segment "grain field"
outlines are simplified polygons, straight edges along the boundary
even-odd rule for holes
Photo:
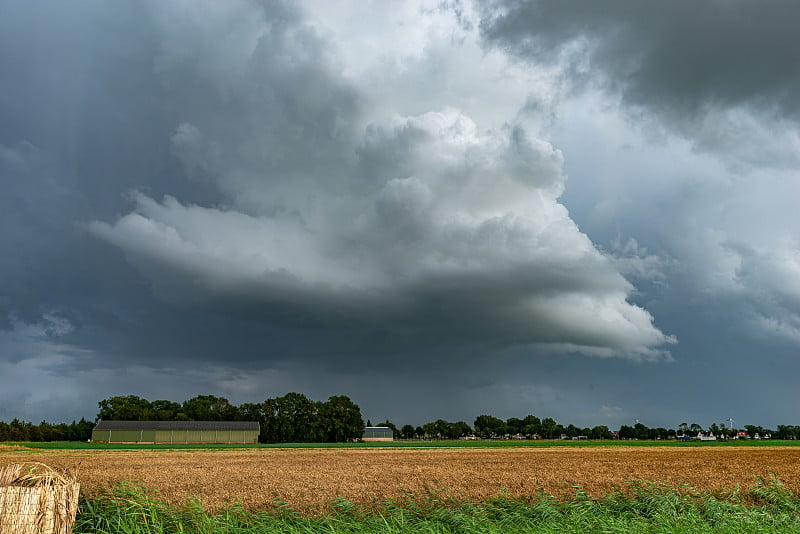
[[[795,491],[800,491],[800,449],[785,447],[685,448],[667,447],[637,448],[614,447],[607,448],[424,449],[298,450],[275,449],[223,451],[182,450],[32,451],[8,451],[0,454],[0,464],[34,461],[69,470],[75,470],[84,491],[108,488],[127,481],[136,481],[159,493],[169,503],[180,504],[190,497],[199,498],[207,508],[217,509],[238,501],[252,509],[268,507],[278,499],[294,506],[312,505],[318,506],[338,497],[357,503],[366,503],[373,499],[399,498],[428,491],[472,499],[479,499],[505,494],[525,496],[541,490],[557,494],[577,485],[593,496],[605,493],[633,479],[647,480],[700,490],[748,487],[760,476],[775,475]]]

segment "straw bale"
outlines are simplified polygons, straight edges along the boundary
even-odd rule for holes
[[[39,463],[12,464],[0,469],[0,534],[70,534],[77,510],[80,485],[70,476]]]

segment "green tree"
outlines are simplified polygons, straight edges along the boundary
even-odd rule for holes
[[[298,442],[296,443],[322,441],[319,423],[319,405],[301,393],[291,392],[281,397],[267,400],[264,405],[267,419],[271,424],[269,441],[279,443]]]
[[[541,420],[537,417],[533,415],[527,415],[523,420],[523,424],[522,433],[528,436],[538,435],[542,434],[541,424]]]
[[[524,421],[521,419],[513,417],[506,420],[506,425],[507,433],[512,434],[519,434],[523,433]]]
[[[437,419],[434,423],[436,437],[443,439],[451,439],[451,424],[443,419]]]
[[[328,442],[347,442],[359,439],[363,436],[364,428],[364,423],[359,406],[345,395],[329,397],[328,401],[320,404],[319,415],[323,439]]]
[[[53,441],[67,441],[70,434],[70,427],[65,423],[60,423],[55,425],[54,426],[54,437]]]
[[[496,417],[488,415],[479,415],[475,420],[473,425],[476,433],[480,436],[486,438],[490,437],[494,434],[499,435],[504,434],[506,425],[504,421]]]
[[[91,438],[91,435],[94,425],[93,423],[83,418],[78,421],[74,421],[68,426],[67,435],[67,440],[72,441],[85,441]]]
[[[163,421],[173,421],[182,411],[182,407],[180,403],[167,400],[156,400],[151,402],[151,408],[154,420]]]
[[[414,427],[409,424],[407,424],[402,427],[400,431],[401,433],[401,437],[405,439],[411,439],[414,437],[415,431]]]
[[[452,423],[450,428],[451,432],[450,439],[456,439],[467,436],[472,433],[472,429],[469,424],[463,421],[457,421],[459,422]]]
[[[558,423],[553,419],[548,417],[541,421],[541,428],[543,437],[548,439],[552,439],[557,431],[559,427]]]
[[[660,427],[653,429],[653,430],[655,434],[654,439],[656,438],[664,440],[668,438],[670,435],[674,435],[674,432],[668,429],[661,427]]]
[[[190,420],[199,421],[232,421],[238,419],[238,409],[225,398],[212,395],[199,395],[183,402],[182,407],[182,411]]]
[[[258,403],[244,403],[238,406],[238,420],[243,421],[255,421],[262,422],[265,418],[264,408],[262,404]]]
[[[139,397],[134,395],[116,396],[99,401],[99,411],[97,415],[98,420],[122,420],[141,421],[152,420],[154,415],[151,404],[148,400]]]
[[[650,430],[647,426],[639,422],[636,422],[633,428],[634,438],[641,440],[651,439]]]
[[[635,435],[634,428],[630,426],[626,425],[622,425],[619,430],[618,433],[620,439],[634,439]]]
[[[54,436],[55,438],[57,430],[54,426],[43,420],[39,425],[39,431],[41,440],[46,442],[55,441]]]
[[[790,425],[778,425],[775,438],[780,439],[800,439],[800,426]]]
[[[8,426],[9,435],[8,440],[11,441],[30,441],[30,424],[15,418],[11,420]]]
[[[426,439],[431,439],[438,438],[437,434],[437,430],[435,422],[429,422],[422,425],[423,434]]]

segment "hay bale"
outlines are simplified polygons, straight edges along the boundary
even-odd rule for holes
[[[73,477],[40,463],[12,464],[0,469],[0,534],[70,534],[76,516],[80,486]]]

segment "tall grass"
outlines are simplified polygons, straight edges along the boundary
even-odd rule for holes
[[[296,509],[278,502],[269,510],[249,511],[237,505],[216,513],[208,513],[198,501],[192,501],[181,507],[170,506],[141,486],[125,485],[82,499],[74,533],[122,533],[126,534],[165,533],[229,534],[240,533],[444,533],[587,532],[731,532],[800,532],[800,495],[787,489],[779,480],[773,478],[761,480],[747,490],[699,493],[645,482],[631,483],[603,497],[590,497],[576,487],[570,495],[558,498],[544,493],[525,498],[501,497],[479,502],[466,502],[433,494],[360,506],[342,500],[331,503],[323,509]]]

